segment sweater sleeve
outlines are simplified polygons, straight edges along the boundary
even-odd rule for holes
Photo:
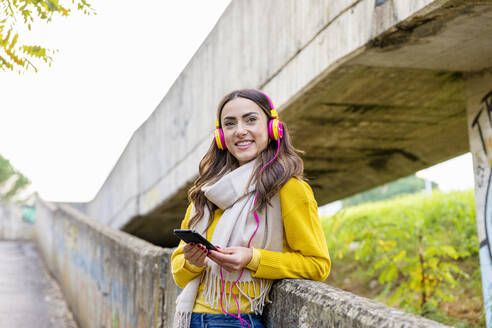
[[[184,241],[180,241],[179,245],[174,251],[171,257],[171,262],[173,278],[175,282],[180,288],[184,288],[187,284],[190,281],[199,275],[203,271],[205,267],[199,267],[192,264],[187,261],[184,257],[183,251],[183,247],[186,243]],[[184,218],[181,224],[181,229],[188,229],[188,223],[190,219],[192,204],[190,204],[187,210]]]
[[[308,184],[295,178],[291,178],[280,190],[280,198],[284,231],[284,252],[277,252],[260,249],[260,260],[256,271],[251,274],[257,278],[275,279],[292,278],[300,278],[321,281],[325,280],[330,273],[331,263],[324,234],[318,214],[318,208],[312,191]]]

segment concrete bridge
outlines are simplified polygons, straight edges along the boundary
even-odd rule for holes
[[[484,282],[492,273],[487,223],[492,221],[492,210],[488,210],[489,188],[492,159],[492,95],[492,0],[347,0],[341,1],[249,0],[232,2],[202,45],[152,114],[135,133],[96,197],[87,204],[52,204],[38,200],[36,228],[38,244],[48,265],[59,280],[81,327],[119,326],[162,327],[170,325],[176,291],[169,274],[169,248],[177,244],[170,232],[180,223],[187,203],[185,192],[198,173],[198,163],[212,140],[213,122],[217,103],[229,90],[246,87],[260,88],[269,94],[292,133],[295,146],[304,150],[305,171],[319,204],[336,200],[398,178],[472,150],[476,179],[477,217],[481,247],[480,252]],[[277,302],[266,314],[267,325],[281,327],[414,327],[431,327],[440,325],[317,283],[288,279],[276,285],[272,293]],[[485,287],[484,297],[492,293]],[[487,323],[492,323],[488,312]]]
[[[324,204],[402,177],[470,150],[467,128],[467,100],[472,113],[478,107],[471,104],[474,92],[477,100],[487,93],[487,88],[480,92],[472,81],[474,72],[486,72],[491,65],[492,43],[490,39],[491,1],[396,0],[294,1],[275,0],[271,1],[233,1],[214,28],[153,113],[136,131],[102,187],[92,201],[83,205],[83,212],[114,228],[123,230],[160,246],[172,246],[177,243],[170,231],[180,223],[187,205],[186,191],[198,173],[198,163],[212,140],[216,107],[222,96],[232,89],[247,87],[260,88],[270,95],[293,134],[294,145],[304,150],[305,171],[319,204]]]

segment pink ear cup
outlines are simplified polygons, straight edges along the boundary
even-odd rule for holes
[[[272,140],[278,140],[282,138],[283,136],[283,126],[281,121],[277,119],[271,119],[269,122],[268,127],[268,131],[269,135]]]
[[[221,150],[226,150],[227,148],[223,132],[221,128],[219,128],[215,130],[215,142],[217,147]]]
[[[278,124],[278,126],[277,126],[279,138],[280,140],[283,136],[283,125],[281,121],[279,119]]]
[[[225,138],[223,132],[223,130],[221,129],[219,129],[220,139],[222,146],[223,150],[226,150],[227,148],[226,141],[225,143]]]
[[[269,121],[268,128],[268,132],[270,139],[275,140],[274,132],[273,127],[273,122],[274,120],[273,119]]]

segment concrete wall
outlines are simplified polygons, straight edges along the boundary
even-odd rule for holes
[[[66,205],[48,203],[38,199],[36,205],[38,209],[36,224],[36,240],[46,263],[59,282],[67,300],[81,328],[98,327],[171,327],[175,310],[175,301],[178,290],[172,279],[170,264],[172,249],[160,248],[120,231],[107,227]],[[331,287],[323,283],[303,280],[287,279],[275,284],[272,291],[273,305],[268,306],[264,318],[267,327],[351,327],[370,328],[393,327],[446,327],[437,323]]]
[[[492,327],[492,190],[491,186],[492,178],[492,122],[491,118],[492,106],[492,68],[471,73],[465,75],[467,91],[467,107],[470,150],[472,154],[474,171],[475,183],[476,217],[477,221],[478,239],[480,242],[480,248],[479,253],[482,278],[482,284],[487,327]]]
[[[157,247],[123,232],[112,229],[86,216],[80,212],[64,204],[50,204],[38,199],[36,205],[39,210],[35,226],[37,243],[47,265],[59,283],[79,325],[84,328],[119,327],[164,327],[163,323],[166,319],[163,311],[173,311],[172,301],[176,296],[176,289],[167,276],[167,260],[171,251]]]
[[[134,134],[112,171],[94,199],[87,206],[87,214],[115,228],[121,228],[134,216],[148,213],[164,202],[168,201],[182,188],[187,186],[198,173],[198,163],[211,142],[216,106],[222,96],[233,89],[245,87],[263,88],[272,98],[281,111],[292,103],[323,75],[337,67],[356,54],[372,39],[387,30],[392,26],[425,8],[420,14],[442,5],[443,1],[430,0],[404,1],[391,0],[381,6],[373,0],[316,1],[280,0],[269,1],[252,0],[232,2],[209,35],[152,114]],[[174,215],[181,217],[186,201],[186,196],[180,196],[180,206]],[[392,7],[392,11],[385,14],[377,7]],[[305,140],[298,140],[299,145]]]
[[[0,240],[24,240],[33,238],[33,225],[23,219],[23,215],[21,206],[16,204],[0,203]]]
[[[448,327],[433,321],[416,316],[371,300],[341,290],[319,282],[296,279],[285,279],[275,284],[271,294],[273,305],[267,307],[264,319],[267,327],[300,327],[304,328],[331,327],[349,328],[356,327],[400,328],[417,327],[421,328],[440,327]]]

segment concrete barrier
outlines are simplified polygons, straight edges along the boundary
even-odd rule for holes
[[[297,327],[308,328],[323,327],[406,328],[412,327],[427,328],[448,327],[431,320],[396,309],[366,298],[355,295],[319,282],[297,279],[286,279],[276,283],[271,293],[272,305],[267,307],[264,319],[267,327]]]
[[[6,203],[0,203],[0,240],[27,240],[33,238],[33,224],[23,219],[23,214],[21,205]]]
[[[36,205],[39,210],[35,226],[36,240],[49,269],[58,281],[80,327],[165,327],[168,320],[166,313],[175,312],[172,306],[177,290],[168,274],[168,266],[171,250],[158,247],[121,231],[115,230],[92,219],[80,212],[64,204],[48,203],[38,199]]]
[[[35,231],[36,240],[49,269],[59,282],[67,300],[81,328],[98,327],[171,327],[175,310],[175,300],[179,291],[172,278],[170,263],[172,249],[161,248],[121,231],[115,230],[64,204],[54,204],[38,199],[36,206],[38,210]],[[286,279],[275,283],[271,295],[274,304],[268,306],[264,318],[267,327],[351,327],[370,328],[393,327],[446,327],[435,322],[384,305],[329,286],[323,283],[296,279]]]

